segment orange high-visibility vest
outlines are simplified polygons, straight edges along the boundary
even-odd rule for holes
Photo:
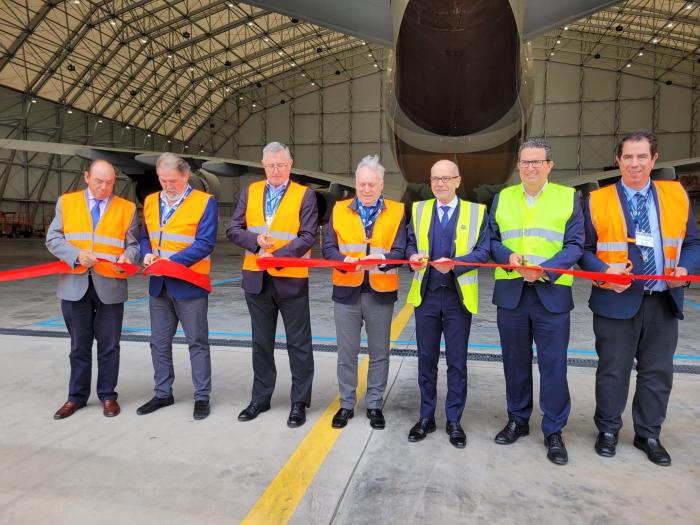
[[[156,256],[168,258],[190,246],[195,240],[197,228],[212,195],[198,190],[193,189],[190,193],[181,203],[163,227],[160,226],[160,191],[147,196],[143,208],[144,218],[149,235],[151,249]],[[211,266],[211,257],[207,256],[191,265],[190,269],[201,274],[209,275]]]
[[[597,234],[596,255],[610,267],[624,269],[628,263],[628,243],[635,243],[635,232],[628,232],[621,202],[615,185],[611,185],[592,192],[590,198],[590,209],[592,222]],[[681,246],[684,239],[689,210],[689,199],[681,184],[675,181],[652,181],[657,191],[660,210],[656,211],[660,218],[662,242],[664,255],[664,274],[670,274],[677,265]],[[606,282],[602,287],[610,287]]]
[[[386,199],[384,199],[385,207],[378,215],[372,231],[372,239],[367,239],[362,221],[357,211],[351,210],[350,205],[354,199],[348,199],[336,203],[333,210],[333,227],[337,237],[339,251],[346,256],[360,258],[368,254],[367,249],[369,244],[369,254],[389,254],[404,215],[404,204]],[[369,271],[369,283],[373,290],[380,292],[398,291],[399,283],[399,278],[397,269],[382,271],[378,269]],[[332,281],[334,285],[356,287],[361,285],[364,279],[364,271],[343,273],[333,268]]]
[[[131,223],[135,212],[135,204],[113,194],[97,226],[93,232],[92,220],[88,206],[88,199],[85,190],[66,194],[61,197],[61,206],[64,236],[66,240],[79,249],[93,252],[96,257],[115,262],[124,251],[126,234]],[[126,274],[120,271],[111,264],[98,261],[93,270],[101,276],[122,279],[128,278]],[[83,266],[79,266],[70,273],[81,274],[88,270]]]
[[[270,251],[272,253],[298,237],[300,226],[300,214],[303,198],[307,188],[290,180],[270,226],[266,224],[264,208],[266,180],[251,183],[248,189],[248,197],[246,215],[246,226],[248,231],[258,234],[268,233],[272,239],[274,246]],[[308,268],[287,268],[277,269],[271,268],[266,270],[271,276],[299,278],[308,278]],[[243,270],[252,271],[263,271],[256,265],[256,254],[246,251],[243,263]],[[310,250],[303,257],[310,258]]]

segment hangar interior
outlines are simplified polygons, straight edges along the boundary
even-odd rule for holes
[[[466,450],[458,451],[448,443],[440,415],[437,432],[421,444],[406,441],[418,404],[415,322],[403,309],[410,275],[403,272],[392,332],[392,353],[385,405],[387,429],[371,430],[364,416],[363,383],[360,379],[356,416],[341,433],[330,430],[330,420],[337,406],[336,339],[328,271],[311,272],[310,289],[315,366],[314,397],[306,425],[295,432],[285,426],[290,382],[282,322],[277,328],[278,383],[269,413],[244,425],[234,417],[250,398],[252,325],[240,285],[241,251],[224,240],[225,228],[241,189],[260,175],[220,177],[219,242],[213,255],[209,321],[215,391],[208,421],[193,422],[186,340],[180,330],[175,338],[175,405],[149,417],[136,416],[136,408],[151,394],[152,373],[147,279],[131,279],[124,319],[119,391],[123,414],[110,421],[100,415],[97,400],[65,422],[52,421],[51,413],[66,391],[69,345],[53,276],[0,284],[0,394],[5,408],[0,443],[0,523],[246,523],[667,523],[697,523],[700,461],[694,448],[698,433],[700,293],[695,285],[686,292],[686,320],[680,323],[673,394],[663,438],[673,455],[673,468],[659,470],[632,447],[631,408],[627,410],[617,458],[602,459],[593,452],[596,352],[588,301],[591,283],[575,280],[568,376],[574,405],[565,434],[572,461],[564,469],[546,462],[536,405],[531,436],[508,448],[495,445],[492,437],[505,421],[504,383],[491,272],[479,272],[480,311],[473,321],[469,347],[469,398],[463,421],[469,438]],[[86,160],[55,152],[39,153],[2,148],[5,139],[132,149],[259,162],[262,147],[272,140],[289,144],[297,167],[343,177],[352,185],[355,165],[364,155],[378,153],[392,184],[404,184],[392,148],[385,106],[385,86],[392,51],[381,44],[242,2],[191,0],[5,0],[0,3],[0,236],[32,238],[0,240],[0,270],[51,261],[42,239],[61,193],[81,188]],[[696,159],[677,173],[695,201],[696,218],[700,218],[700,1],[624,0],[604,10],[548,31],[527,44],[534,64],[534,111],[528,123],[528,136],[545,138],[552,143],[556,165],[552,179],[597,173],[614,166],[613,148],[622,133],[649,127],[659,136],[661,160]],[[115,192],[136,202],[136,185],[126,174],[119,174]],[[445,360],[441,359],[439,389],[444,390]]]
[[[259,161],[261,146],[275,139],[291,146],[296,167],[342,175],[352,174],[357,161],[366,154],[379,154],[390,178],[401,180],[391,148],[382,101],[389,48],[240,2],[86,2],[39,2],[12,0],[1,4],[0,137],[8,138],[161,151]],[[700,51],[698,47],[700,3],[669,0],[629,0],[547,33],[531,42],[534,65],[535,103],[527,135],[547,138],[554,147],[556,165],[554,177],[597,172],[614,165],[613,149],[621,133],[645,127],[658,133],[662,161],[697,157],[700,134]],[[39,232],[45,229],[58,194],[76,187],[85,163],[69,156],[0,150],[0,212],[20,212]],[[229,212],[241,188],[250,178],[221,178],[222,217]],[[126,176],[118,184],[118,193],[134,197],[132,184]],[[688,188],[696,193],[700,187],[696,174],[686,177]]]

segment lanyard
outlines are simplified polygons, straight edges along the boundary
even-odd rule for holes
[[[358,198],[357,201],[357,208],[365,230],[367,232],[375,222],[378,216],[380,210],[383,206],[383,197],[381,194],[375,205],[370,207],[366,207],[362,205]]]
[[[192,191],[192,187],[188,186],[183,195],[169,210],[167,213],[164,213],[166,204],[163,199],[160,199],[160,208],[161,224],[161,228],[165,225],[180,205],[187,197]]]
[[[265,200],[265,214],[266,222],[270,225],[275,214],[278,208],[286,189],[286,185],[279,188],[275,189],[268,185],[266,185]]]

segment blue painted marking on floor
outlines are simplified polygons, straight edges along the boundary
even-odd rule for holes
[[[700,304],[697,303],[686,299],[685,301],[684,299],[684,304],[685,304],[694,308],[699,309],[700,309]]]

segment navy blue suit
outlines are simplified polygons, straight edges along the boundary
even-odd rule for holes
[[[527,284],[523,278],[495,280],[493,302],[497,307],[497,321],[501,342],[505,375],[508,418],[520,424],[528,423],[533,407],[532,349],[533,339],[537,346],[538,365],[540,374],[540,407],[543,413],[541,428],[546,437],[561,430],[567,423],[571,405],[566,375],[568,346],[570,333],[570,312],[574,307],[571,286],[553,284],[560,275],[549,271],[545,280]],[[582,254],[584,241],[583,217],[578,196],[574,195],[573,211],[565,226],[562,249],[549,259],[540,264],[544,267],[568,269],[576,263]],[[492,258],[499,264],[508,264],[512,250],[502,244],[500,229],[496,221],[500,193],[493,201],[490,216]]]
[[[643,438],[658,438],[665,418],[673,380],[673,360],[678,338],[678,320],[683,318],[683,305],[684,287],[679,287],[653,293],[645,292],[643,281],[635,280],[628,289],[620,293],[596,286],[592,287],[589,305],[594,314],[593,324],[599,360],[596,375],[596,408],[594,420],[600,432],[617,433],[622,426],[622,415],[626,407],[631,372],[636,358],[637,381],[632,409],[635,434]],[[682,244],[678,266],[686,268],[692,275],[700,265],[700,238],[691,207],[689,208],[685,237]],[[596,255],[598,236],[591,220],[590,200],[585,212],[586,240],[584,254],[579,263],[584,270],[605,272],[608,265]],[[621,183],[617,182],[616,188],[630,236],[636,230]],[[635,243],[628,243],[628,257],[632,264],[632,273],[640,274],[643,264],[640,249]],[[652,181],[651,189],[657,212],[657,217],[661,217],[657,190]]]
[[[473,268],[458,266],[445,275],[430,267],[422,281],[422,301],[415,311],[417,345],[418,351],[418,379],[421,396],[420,419],[434,418],[437,401],[437,368],[440,355],[440,339],[444,333],[447,368],[447,391],[445,410],[448,421],[460,421],[466,401],[467,391],[467,349],[472,316],[464,307],[457,282],[458,276]],[[454,211],[446,228],[442,228],[438,216],[439,201],[436,201],[428,235],[430,243],[430,259],[435,260],[444,257],[465,262],[486,262],[489,258],[489,234],[488,219],[484,218],[476,244],[471,252],[465,256],[455,257],[455,235],[460,203]],[[408,229],[406,253],[407,259],[419,252],[412,219]]]

